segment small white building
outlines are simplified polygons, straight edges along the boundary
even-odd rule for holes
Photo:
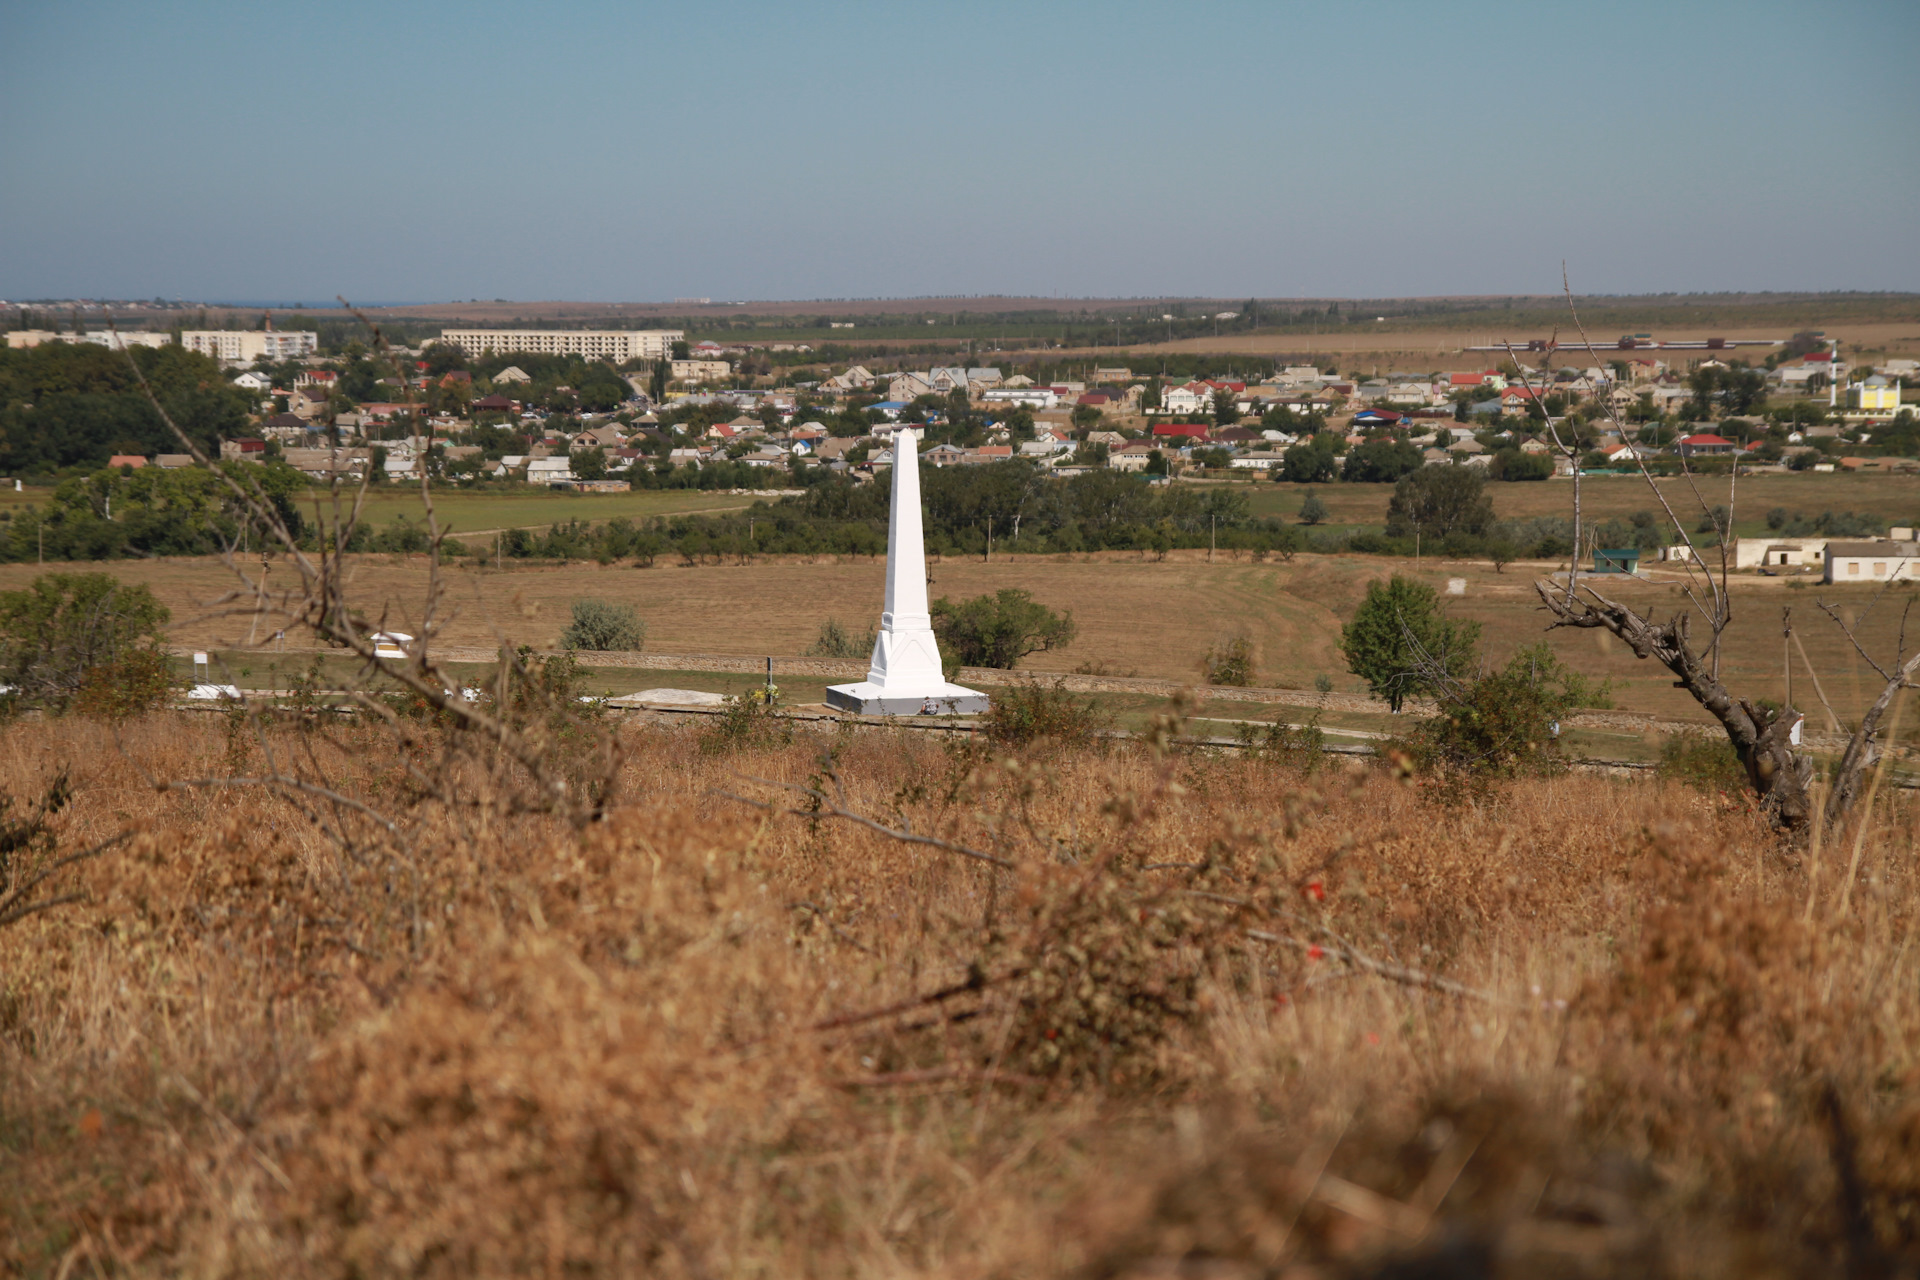
[[[530,459],[527,465],[526,481],[531,484],[547,484],[572,481],[571,460],[568,456],[551,457]]]
[[[1882,582],[1913,579],[1915,559],[1920,557],[1920,544],[1888,541],[1830,541],[1825,548],[1825,570],[1823,581],[1829,583],[1864,582]]]
[[[1829,539],[1825,537],[1775,537],[1737,538],[1734,543],[1734,567],[1739,570],[1769,568],[1810,566],[1822,562]]]

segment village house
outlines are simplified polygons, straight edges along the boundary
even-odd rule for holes
[[[842,373],[829,378],[821,383],[821,390],[829,394],[840,395],[852,392],[865,391],[871,388],[876,380],[875,376],[862,366],[855,365]]]
[[[676,381],[692,384],[721,381],[731,376],[733,371],[731,364],[724,360],[698,359],[670,360],[670,377]]]
[[[1735,452],[1738,447],[1735,442],[1713,433],[1697,433],[1682,438],[1675,443],[1675,450],[1681,457],[1690,457],[1700,455],[1723,455]]]
[[[1825,548],[1823,581],[1828,583],[1909,580],[1913,579],[1915,558],[1920,555],[1920,544],[1888,541],[1829,541]]]

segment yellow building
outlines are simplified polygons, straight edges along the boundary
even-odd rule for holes
[[[1901,408],[1901,389],[1898,383],[1877,374],[1848,387],[1848,405],[1850,409],[1862,412],[1894,414]]]

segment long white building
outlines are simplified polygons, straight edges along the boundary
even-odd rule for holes
[[[502,354],[525,353],[567,356],[577,355],[589,360],[609,360],[619,364],[630,360],[656,360],[670,358],[673,344],[685,339],[684,330],[479,330],[444,330],[439,339],[444,343],[460,346],[469,357],[478,357],[489,351]]]
[[[231,363],[252,363],[263,356],[275,361],[299,358],[317,353],[318,338],[315,332],[299,330],[223,331],[182,331],[180,344],[188,349]]]

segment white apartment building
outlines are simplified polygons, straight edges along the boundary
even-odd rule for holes
[[[99,330],[85,333],[85,342],[118,350],[139,346],[157,348],[173,344],[171,335],[166,332]]]
[[[489,352],[580,356],[588,360],[609,360],[619,364],[631,360],[656,360],[669,358],[674,343],[684,340],[684,330],[443,330],[439,341],[460,347],[470,358]]]
[[[134,346],[161,347],[172,343],[171,335],[163,332],[99,330],[87,332],[83,335],[42,330],[16,330],[6,334],[8,349],[27,349],[49,342],[88,343],[116,349],[123,349]]]
[[[277,361],[300,358],[318,353],[317,333],[302,330],[224,331],[189,331],[181,333],[181,345],[189,349],[231,363],[251,363],[263,357]]]

